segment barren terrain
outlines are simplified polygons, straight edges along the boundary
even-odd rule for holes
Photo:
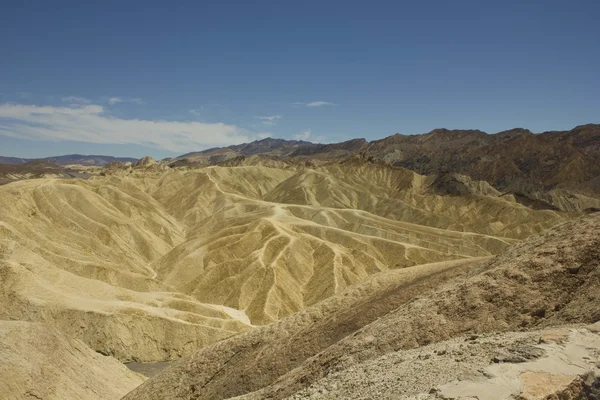
[[[146,379],[119,364],[154,376],[125,398],[129,399],[326,398],[393,398],[453,398],[449,393],[476,393],[476,387],[452,382],[511,376],[530,382],[540,377],[523,377],[523,372],[554,373],[541,368],[485,372],[500,349],[531,344],[557,326],[567,330],[565,342],[588,349],[585,355],[570,352],[564,357],[588,357],[576,370],[565,370],[563,381],[590,391],[594,386],[582,377],[595,368],[597,329],[584,326],[600,320],[599,242],[600,216],[594,209],[600,202],[587,163],[596,158],[593,126],[570,133],[571,152],[586,156],[544,176],[523,172],[512,180],[529,189],[520,192],[490,175],[460,167],[463,159],[449,172],[399,164],[398,142],[438,152],[437,140],[459,148],[476,139],[478,152],[508,140],[536,141],[525,132],[504,133],[490,142],[476,132],[433,132],[421,138],[392,136],[387,143],[356,141],[333,145],[309,145],[304,142],[261,141],[241,146],[185,155],[178,159],[158,162],[146,157],[133,164],[114,162],[103,167],[77,166],[61,167],[43,162],[2,167],[7,183],[0,186],[0,308],[2,363],[2,385],[10,383],[9,398],[120,398]],[[59,362],[50,356],[50,348],[35,344],[35,336],[56,344],[58,351],[67,353]],[[458,358],[456,369],[433,371],[436,362],[448,363]],[[564,350],[554,341],[544,349],[550,358]],[[559,171],[567,171],[553,187],[547,179]],[[45,365],[43,378],[37,380],[34,365]],[[21,331],[24,338],[17,352],[11,350]],[[110,390],[101,391],[107,380],[116,382]],[[76,365],[86,365],[82,374],[75,374]],[[414,371],[423,371],[429,378],[421,379]],[[513,388],[507,396],[521,393]]]

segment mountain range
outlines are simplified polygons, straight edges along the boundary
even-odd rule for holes
[[[428,133],[419,135],[406,135],[398,134],[370,142],[363,139],[355,139],[340,143],[322,144],[269,138],[245,144],[189,153],[167,161],[172,167],[187,166],[216,165],[255,156],[276,160],[317,163],[329,162],[353,156],[375,163],[406,168],[423,175],[463,175],[477,181],[484,181],[503,194],[514,196],[516,200],[541,208],[577,211],[598,207],[595,199],[600,193],[600,124],[589,124],[576,127],[568,131],[554,131],[535,134],[526,129],[518,128],[493,134],[488,134],[478,130],[458,130],[436,129]],[[442,181],[454,181],[453,177],[445,177]]]
[[[304,141],[267,138],[248,143],[187,153],[172,159],[166,159],[162,162],[171,167],[194,167],[238,163],[249,157],[259,157],[271,160],[311,163],[317,165],[350,157],[357,157],[373,163],[406,168],[423,175],[435,175],[439,177],[440,190],[450,192],[464,190],[457,175],[466,176],[473,180],[487,182],[502,195],[508,195],[525,204],[542,209],[558,209],[566,211],[580,211],[600,207],[597,201],[600,191],[600,124],[588,124],[575,127],[568,131],[552,131],[535,134],[526,129],[517,128],[493,134],[488,134],[478,130],[459,130],[437,129],[421,135],[408,135],[396,134],[382,139],[369,142],[364,139],[354,139],[339,143],[321,144]],[[137,162],[135,158],[75,154],[40,159],[49,163],[61,165],[101,166],[117,162]],[[25,165],[33,160],[0,156],[0,164]]]

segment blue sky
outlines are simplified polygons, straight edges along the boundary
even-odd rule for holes
[[[227,145],[269,136],[335,142],[362,136],[370,140],[397,133],[423,133],[438,127],[480,129],[491,133],[520,126],[536,131],[571,129],[576,125],[600,121],[600,1],[396,1],[392,2],[282,1],[159,2],[151,1],[13,1],[0,4],[0,156],[38,157],[77,152],[129,156],[151,155],[160,158],[219,145]]]

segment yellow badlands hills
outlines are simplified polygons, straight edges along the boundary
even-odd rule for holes
[[[2,368],[18,361],[6,344],[22,331],[25,339],[43,330],[62,353],[78,352],[71,362],[81,364],[81,376],[23,343],[24,359],[30,360],[0,381],[25,379],[37,359],[60,378],[44,378],[37,388],[39,398],[120,398],[146,379],[125,369],[114,360],[146,362],[175,360],[203,349],[205,368],[222,368],[227,351],[213,346],[229,346],[224,339],[244,332],[240,346],[252,346],[253,332],[267,332],[261,342],[272,336],[278,350],[248,352],[238,369],[211,382],[200,396],[182,389],[182,398],[221,398],[262,390],[277,399],[294,393],[280,385],[301,390],[300,375],[282,377],[307,359],[416,296],[457,278],[468,279],[492,265],[490,257],[511,251],[519,241],[582,215],[582,213],[534,209],[482,182],[460,175],[424,176],[407,169],[368,163],[356,158],[319,164],[249,158],[242,162],[197,168],[171,167],[145,159],[133,166],[108,168],[86,180],[48,178],[24,180],[0,186],[0,321]],[[278,372],[264,372],[263,378],[249,377],[248,359],[288,357]],[[424,338],[384,344],[393,350],[445,339],[465,330],[457,327],[447,334],[428,333]],[[152,380],[128,398],[178,398],[161,389],[151,394]],[[334,336],[314,332],[313,322],[325,329],[331,320],[347,322]],[[286,353],[292,332],[305,332],[306,347]],[[11,385],[9,398],[25,398],[36,384]],[[483,324],[484,330],[514,328],[513,322]],[[324,376],[305,365],[308,384]],[[237,386],[215,386],[235,377],[241,380]],[[43,391],[50,381],[72,382]],[[406,293],[390,296],[390,292],[405,286]],[[86,397],[81,386],[99,394]],[[428,321],[443,322],[419,310]],[[92,387],[112,386],[102,394]],[[360,346],[366,346],[368,336],[362,337]],[[370,357],[360,355],[353,363]]]

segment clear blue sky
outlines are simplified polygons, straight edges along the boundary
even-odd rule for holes
[[[526,127],[535,132],[564,129],[600,120],[600,1],[367,1],[272,1],[189,1],[10,1],[0,4],[0,156],[36,157],[77,152],[162,157],[269,136],[333,142],[362,136],[370,140],[397,133],[423,133],[438,127],[480,129],[491,133],[514,127]]]

